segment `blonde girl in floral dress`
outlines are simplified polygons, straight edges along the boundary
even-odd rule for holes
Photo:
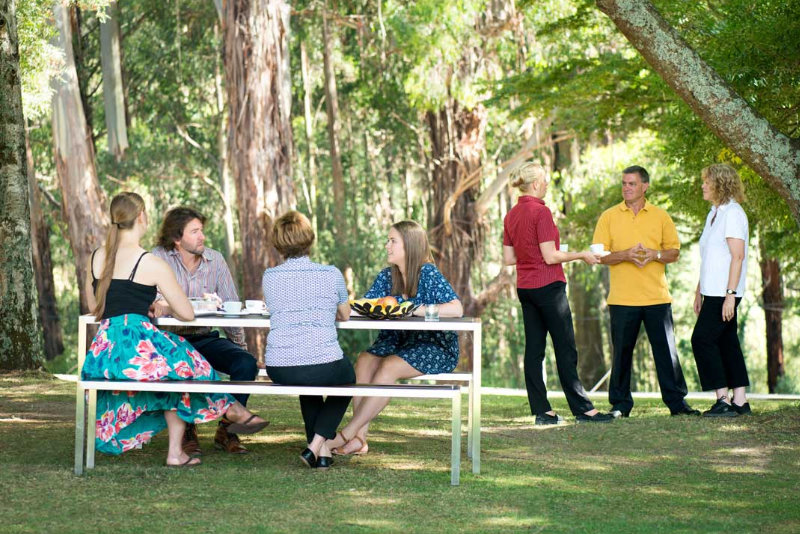
[[[134,193],[126,192],[113,197],[110,208],[111,223],[104,248],[94,251],[88,267],[92,275],[92,289],[89,307],[102,322],[87,354],[81,375],[84,380],[127,380],[142,381],[219,380],[206,360],[181,337],[158,329],[149,321],[148,312],[158,290],[166,298],[175,316],[182,320],[193,320],[194,313],[190,303],[178,284],[171,268],[162,260],[146,252],[139,243],[147,228],[147,219],[142,198]],[[96,449],[114,455],[142,446],[161,430],[168,427],[169,441],[166,466],[193,466],[201,463],[200,459],[187,456],[180,447],[186,422],[198,423],[215,420],[226,414],[232,422],[231,431],[242,434],[255,433],[269,423],[250,412],[228,394],[150,392],[98,391],[96,420]]]

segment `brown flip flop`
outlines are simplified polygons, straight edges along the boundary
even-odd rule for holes
[[[171,464],[165,463],[165,466],[169,468],[189,468],[197,466],[202,464],[202,460],[201,460],[195,456],[190,456],[184,463],[178,464]],[[199,460],[196,462],[192,464],[193,460]]]

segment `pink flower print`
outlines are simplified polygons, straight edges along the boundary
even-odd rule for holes
[[[189,393],[183,393],[181,399],[181,401],[184,407],[188,410],[191,408],[191,397]]]
[[[118,433],[124,428],[134,422],[138,416],[136,412],[132,411],[132,406],[128,403],[124,403],[118,407],[116,414],[117,421],[115,425],[115,431]]]
[[[187,355],[191,357],[193,361],[194,369],[195,373],[195,377],[207,377],[211,375],[211,366],[203,356],[196,350],[190,350],[186,350]]]
[[[193,371],[190,365],[185,361],[179,361],[173,368],[175,372],[179,377],[184,378],[193,378]]]
[[[153,435],[153,431],[149,431],[145,432],[139,433],[132,437],[128,439],[124,440],[120,440],[122,447],[122,451],[125,452],[135,448],[141,448],[143,444],[145,444],[151,440]]]
[[[115,434],[114,417],[114,410],[108,410],[102,414],[102,416],[96,422],[96,437],[104,442],[108,442]]]
[[[155,332],[159,331],[158,330],[151,322],[147,321],[141,321],[141,326],[148,330]]]
[[[99,356],[102,352],[106,351],[111,345],[108,340],[106,331],[104,331],[98,333],[95,337],[90,348],[90,353],[91,351],[94,357]]]
[[[230,403],[226,397],[221,398],[214,402],[210,397],[206,397],[208,404],[208,408],[199,409],[195,418],[195,423],[201,423],[215,420],[222,416],[228,409],[230,407]]]
[[[153,344],[148,340],[141,340],[137,346],[137,351],[139,355],[129,360],[129,363],[139,367],[123,369],[123,374],[128,378],[139,381],[156,381],[168,375],[171,369],[164,357],[159,354]]]

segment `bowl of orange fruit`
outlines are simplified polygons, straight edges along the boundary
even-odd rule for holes
[[[366,298],[351,300],[350,303],[351,309],[363,316],[373,319],[399,319],[411,315],[419,306],[410,301],[405,301],[399,304],[395,297],[389,296],[373,299],[366,299]]]

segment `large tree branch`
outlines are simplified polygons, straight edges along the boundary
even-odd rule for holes
[[[800,223],[800,141],[789,137],[780,132],[733,90],[728,83],[685,42],[648,0],[596,0],[596,4],[601,11],[608,15],[618,28],[654,69],[676,92],[717,136],[786,200],[796,219]]]

